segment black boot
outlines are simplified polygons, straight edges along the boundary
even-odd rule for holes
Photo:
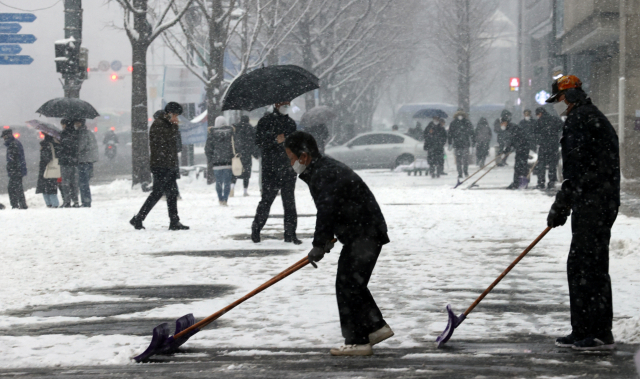
[[[191,229],[189,227],[182,224],[178,221],[175,221],[170,223],[169,230],[175,231],[180,230],[187,230]]]
[[[261,240],[260,235],[260,231],[256,225],[254,224],[253,223],[251,230],[251,240],[255,243],[259,243]]]
[[[142,223],[142,220],[136,215],[130,220],[130,224],[137,230],[145,229]]]
[[[302,244],[302,241],[298,239],[296,235],[292,235],[294,236],[285,236],[284,241],[287,243],[292,243],[296,245],[298,245]]]

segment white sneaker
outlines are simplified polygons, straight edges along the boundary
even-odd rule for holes
[[[229,197],[234,197],[234,188],[231,188],[230,190]]]
[[[222,206],[227,206],[227,202],[225,201],[219,201],[219,205]]]
[[[394,334],[394,333],[387,323],[383,327],[369,334],[370,345],[373,346],[395,335]]]
[[[370,344],[354,344],[352,345],[344,345],[339,348],[334,348],[330,350],[330,354],[334,356],[368,356],[373,355],[373,351]]]

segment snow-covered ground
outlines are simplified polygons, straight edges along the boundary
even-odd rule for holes
[[[198,319],[217,311],[303,257],[311,247],[308,237],[300,247],[269,239],[255,246],[250,240],[234,239],[234,235],[250,233],[251,218],[237,218],[254,214],[259,198],[257,175],[251,180],[250,197],[232,197],[227,208],[219,206],[214,186],[207,186],[203,179],[184,177],[179,182],[183,200],[178,203],[181,220],[192,230],[177,232],[167,231],[168,221],[165,203],[160,202],[145,221],[146,230],[136,231],[127,223],[147,196],[124,180],[92,188],[94,201],[92,209],[47,209],[40,195],[27,191],[28,211],[5,210],[0,213],[2,236],[0,288],[0,329],[78,321],[94,321],[99,318],[13,316],[6,313],[30,306],[103,301],[128,301],[132,298],[100,295],[77,290],[112,287],[192,284],[205,285],[218,284],[234,286],[233,290],[218,298],[159,306],[155,309],[114,317],[124,320],[132,318],[176,318],[192,311]],[[449,175],[439,179],[381,170],[359,171],[376,196],[389,225],[391,242],[384,247],[369,287],[396,336],[382,344],[387,347],[430,347],[446,323],[445,305],[450,302],[457,314],[463,312],[473,301],[546,226],[546,214],[554,198],[536,190],[514,191],[502,190],[511,180],[513,165],[494,170],[481,181],[478,190],[451,189],[456,182],[452,158],[448,163]],[[262,348],[331,347],[342,343],[334,292],[334,278],[340,244],[314,269],[309,266],[223,316],[219,328],[202,331],[189,340],[189,346]],[[456,331],[452,340],[498,341],[510,334],[548,335],[550,339],[570,331],[565,266],[571,235],[569,225],[552,230],[479,306]],[[99,364],[125,364],[148,345],[155,321],[149,320],[149,336],[112,335],[96,336],[68,335],[0,336],[0,367],[12,367]],[[639,219],[620,215],[613,229],[610,272],[613,280],[615,331],[618,341],[639,342],[640,254]],[[294,249],[295,254],[237,258],[154,255],[163,251]],[[299,180],[295,193],[299,214],[316,213],[306,185]],[[315,217],[301,217],[298,222],[298,234],[313,233]],[[262,235],[282,232],[282,217],[270,220]],[[271,214],[283,214],[280,200],[276,199]],[[8,204],[7,195],[1,195],[0,202]]]

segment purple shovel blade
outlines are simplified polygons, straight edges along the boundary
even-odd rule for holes
[[[517,189],[526,189],[528,188],[529,180],[527,177],[523,176],[520,177],[519,188]]]
[[[154,328],[152,340],[148,348],[141,354],[133,358],[137,362],[141,362],[146,360],[150,357],[162,351],[170,334],[170,328],[168,323],[163,323]]]
[[[453,312],[450,303],[446,307],[448,315],[448,323],[445,329],[441,335],[436,339],[438,349],[443,346],[451,337],[455,328],[461,324],[465,320],[466,316],[464,313],[459,316],[455,316]]]
[[[452,188],[455,189],[463,183],[460,181],[460,178],[457,179],[457,184]]]

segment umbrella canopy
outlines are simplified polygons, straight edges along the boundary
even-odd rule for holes
[[[319,88],[319,79],[314,75],[299,66],[291,65],[277,65],[260,68],[240,76],[233,81],[227,90],[223,100],[222,110],[244,110],[248,111],[281,102],[289,101],[309,91]]]
[[[326,124],[335,118],[336,116],[335,112],[330,108],[326,106],[320,106],[312,108],[304,113],[301,119],[301,124],[306,127],[309,127],[322,124]]]
[[[56,139],[60,140],[60,135],[61,131],[53,125],[48,123],[44,123],[37,120],[26,121],[27,125],[35,129]]]
[[[48,101],[39,108],[36,112],[44,116],[72,119],[92,119],[99,116],[99,114],[91,104],[82,100],[74,98],[57,98]]]
[[[413,118],[431,118],[435,117],[442,118],[444,119],[448,117],[447,113],[439,109],[436,109],[430,108],[428,109],[424,109],[420,110],[414,114]]]

